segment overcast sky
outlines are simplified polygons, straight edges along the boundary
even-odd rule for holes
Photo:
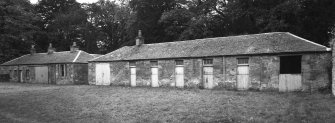
[[[77,2],[82,3],[92,3],[97,1],[99,0],[76,0]],[[38,0],[30,0],[31,3],[36,4]]]

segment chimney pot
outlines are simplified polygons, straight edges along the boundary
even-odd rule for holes
[[[52,43],[49,43],[48,52],[46,53],[51,54],[54,52],[55,52],[55,48],[52,47]]]
[[[35,48],[34,49],[35,45],[31,45],[31,47],[30,51],[31,55],[32,55],[36,53],[36,49]]]
[[[140,46],[140,45],[144,44],[144,37],[143,39],[141,30],[138,30],[138,36],[136,38],[136,46]]]
[[[74,41],[72,46],[70,46],[70,51],[71,53],[75,52],[79,50],[79,48],[76,44],[76,41],[75,43]]]

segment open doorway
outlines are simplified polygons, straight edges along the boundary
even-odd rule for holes
[[[302,85],[301,83],[302,79],[301,72],[301,55],[297,55],[293,56],[281,56],[280,59],[280,66],[279,85],[279,91],[284,91],[282,92],[291,91],[295,91],[300,90]]]

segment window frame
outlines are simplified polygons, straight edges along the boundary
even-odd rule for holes
[[[128,62],[129,66],[128,64],[129,68],[136,67],[136,61],[130,61]]]
[[[237,58],[237,65],[249,65],[250,60],[249,57],[241,57]],[[240,63],[240,61],[242,61],[243,60],[248,61],[246,62]]]
[[[67,73],[67,65],[65,64],[60,64],[59,66],[60,76],[62,77],[66,77]]]
[[[30,78],[30,70],[28,69],[26,69],[25,73],[26,71],[26,80],[29,80]]]
[[[213,66],[213,59],[212,59],[206,58],[208,59],[203,59],[203,66]],[[207,62],[208,62],[208,63],[207,64]]]
[[[175,60],[175,65],[178,66],[184,66],[184,60]],[[178,63],[182,63],[183,64],[178,64]]]
[[[152,60],[154,61],[150,61],[151,68],[152,67],[158,67],[158,61],[156,60]]]

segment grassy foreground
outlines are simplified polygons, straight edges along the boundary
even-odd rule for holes
[[[244,92],[217,90],[184,89],[162,88],[139,88],[83,85],[79,86],[65,86],[47,85],[25,84],[0,83],[0,122],[141,122],[145,123],[150,122],[335,122],[335,98],[329,94],[290,93],[266,92]]]

